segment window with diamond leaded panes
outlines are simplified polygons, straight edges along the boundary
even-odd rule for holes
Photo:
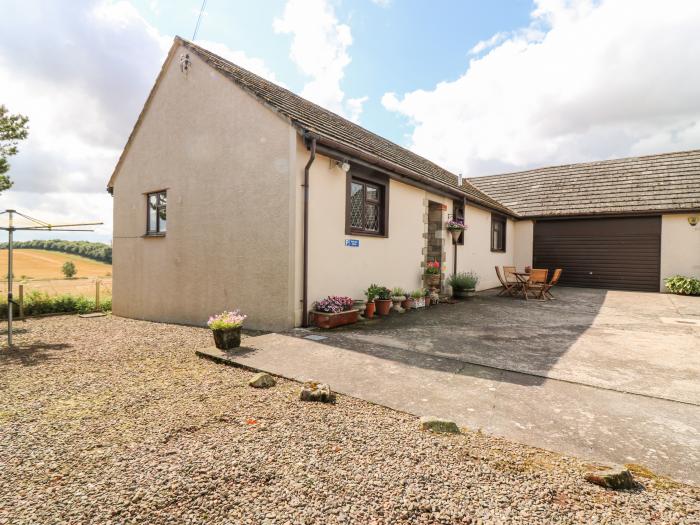
[[[386,228],[385,209],[386,190],[384,185],[351,177],[349,182],[348,208],[347,226],[346,233],[353,233],[375,235],[385,235]]]

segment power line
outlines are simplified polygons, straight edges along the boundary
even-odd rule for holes
[[[192,38],[193,42],[196,38],[200,25],[203,14],[206,6],[207,0],[203,0],[199,15],[197,21],[194,32]]]

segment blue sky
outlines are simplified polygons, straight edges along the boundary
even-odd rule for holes
[[[700,148],[700,37],[700,2],[688,0],[498,0],[486,1],[352,0],[272,0],[261,2],[209,0],[196,42],[402,145],[456,173],[479,176],[538,167]],[[94,234],[76,234],[71,237],[110,241],[112,201],[104,189],[175,35],[191,38],[202,0],[4,0],[0,29],[0,104],[30,117],[30,135],[10,164],[14,187],[0,195],[0,209],[14,208],[51,222],[104,221]]]

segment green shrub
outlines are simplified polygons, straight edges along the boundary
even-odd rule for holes
[[[664,279],[666,288],[672,293],[686,295],[700,295],[700,279],[678,275]]]
[[[63,295],[51,296],[44,292],[34,290],[28,293],[24,298],[24,315],[29,316],[54,313],[87,313],[96,311],[95,300],[83,296]],[[101,301],[99,310],[106,312],[111,310],[111,298]],[[8,307],[7,303],[0,303],[0,318],[7,318]],[[19,310],[16,305],[13,311],[15,316],[19,314]]]
[[[477,274],[473,272],[460,272],[450,276],[447,281],[447,284],[451,286],[453,289],[460,290],[465,290],[474,289],[479,280],[479,278]]]
[[[74,277],[77,273],[77,269],[75,265],[72,261],[66,261],[62,266],[61,270],[65,277],[69,279]]]

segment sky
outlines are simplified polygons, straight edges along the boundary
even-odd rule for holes
[[[544,166],[700,148],[700,2],[693,0],[532,0],[268,0],[264,2],[208,0],[196,40],[199,44],[459,174],[479,176]],[[112,203],[105,187],[175,35],[192,39],[202,0],[4,0],[0,24],[0,104],[30,117],[30,135],[10,162],[14,187],[0,195],[0,209],[13,208],[50,222],[103,221],[93,233],[60,234],[65,238],[111,241]],[[57,234],[23,234],[19,238],[55,238]]]

